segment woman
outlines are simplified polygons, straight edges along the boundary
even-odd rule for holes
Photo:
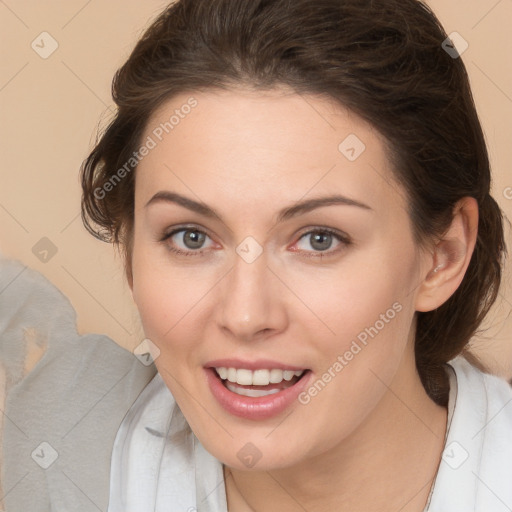
[[[501,212],[491,195],[488,156],[463,63],[430,9],[417,0],[295,0],[182,0],[172,5],[151,25],[114,79],[113,92],[119,112],[82,166],[83,220],[92,234],[119,245],[125,256],[126,273],[158,372],[135,402],[117,432],[111,466],[110,511],[180,510],[259,511],[423,511],[500,511],[512,508],[512,392],[508,384],[477,369],[464,358],[465,347],[498,295],[504,246]]]
[[[486,150],[463,64],[431,12],[421,2],[254,2],[220,1],[206,2],[181,1],[164,12],[142,38],[113,83],[119,113],[83,166],[84,220],[100,225],[124,250],[127,276],[159,373],[136,404],[117,435],[112,468],[111,510],[149,510],[166,503],[185,508],[231,510],[485,510],[509,506],[510,453],[511,412],[504,408],[511,395],[506,384],[484,376],[460,358],[445,366],[460,354],[496,297],[504,243],[499,208],[489,194],[490,175]],[[143,464],[140,449],[150,444],[155,451]],[[494,422],[484,408],[500,413]],[[464,405],[472,392],[477,403]]]

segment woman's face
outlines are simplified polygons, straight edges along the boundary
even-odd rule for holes
[[[136,172],[135,217],[133,252],[133,296],[139,310],[146,336],[160,349],[155,364],[197,437],[215,457],[232,467],[265,469],[290,466],[340,446],[354,433],[375,423],[377,416],[391,413],[388,389],[399,381],[405,390],[417,386],[413,347],[413,320],[420,277],[429,263],[414,244],[403,190],[394,182],[382,139],[374,129],[357,116],[318,97],[273,91],[268,93],[241,91],[189,93],[172,98],[150,119],[142,140],[146,148]]]

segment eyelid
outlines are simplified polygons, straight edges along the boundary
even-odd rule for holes
[[[318,226],[312,225],[302,229],[297,239],[301,238],[305,235],[313,233],[327,233],[337,237],[341,240],[347,242],[352,241],[348,234],[342,231],[332,228],[325,226]]]
[[[302,231],[293,245],[296,245],[303,237],[317,233],[328,234],[336,238],[340,242],[341,248],[331,249],[324,251],[306,251],[298,249],[292,249],[293,252],[299,252],[308,257],[327,257],[336,255],[345,247],[353,243],[351,238],[348,234],[333,228],[318,226],[309,226]]]
[[[183,231],[195,231],[204,234],[210,238],[213,238],[209,234],[207,230],[200,228],[196,225],[180,225],[174,227],[168,231],[166,231],[159,237],[158,241],[162,242],[168,239],[177,233]]]
[[[343,232],[333,228],[318,226],[308,226],[301,231],[293,245],[296,245],[303,237],[317,233],[329,234],[337,239],[341,245],[347,246],[353,243],[350,236]],[[194,231],[205,235],[213,241],[207,230],[200,228],[196,225],[183,225],[173,227],[170,231],[166,232],[159,238],[159,242],[164,243],[176,234],[183,231]],[[324,251],[308,251],[292,249],[292,252],[302,253],[308,257],[326,257],[337,254],[341,249],[328,250]],[[186,256],[190,255],[195,256],[208,252],[208,249],[186,250],[173,247],[167,247],[171,252]]]
[[[180,232],[193,231],[203,234],[211,240],[213,241],[213,239],[206,230],[195,225],[182,225],[173,227],[170,231],[166,231],[163,235],[158,238],[158,242],[162,243],[167,245],[167,249],[173,253],[180,255],[189,256],[198,256],[208,251],[208,249],[187,250],[179,248],[169,246],[166,242],[175,235]]]

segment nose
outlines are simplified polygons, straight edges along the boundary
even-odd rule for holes
[[[250,264],[236,254],[233,269],[227,274],[220,290],[219,302],[217,306],[218,314],[218,327],[235,340],[250,341],[269,337],[285,330],[288,324],[288,319],[284,297],[283,285],[267,265],[267,261],[264,253]]]

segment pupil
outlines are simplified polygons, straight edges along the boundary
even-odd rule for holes
[[[205,235],[196,231],[187,231],[185,235],[185,237],[184,241],[188,248],[195,249],[201,247],[204,242],[204,237]]]
[[[318,233],[313,235],[312,246],[314,248],[318,250],[324,250],[328,249],[331,245],[332,241],[332,235],[328,234],[322,234]]]

